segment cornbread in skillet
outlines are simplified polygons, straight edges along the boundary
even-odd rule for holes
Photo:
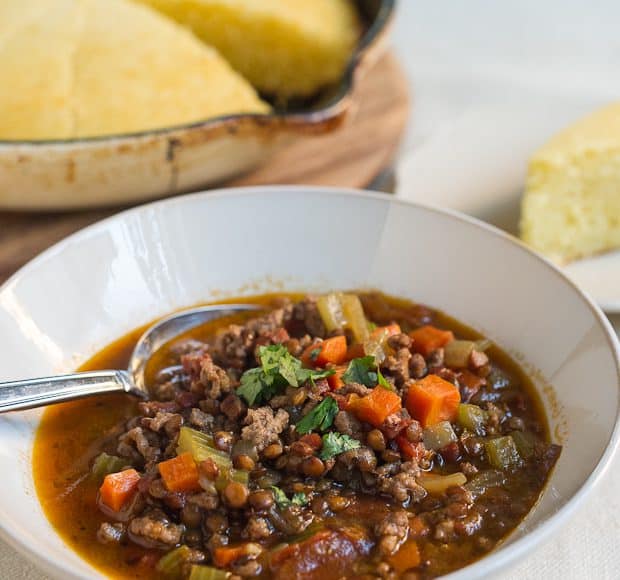
[[[337,81],[341,76],[359,35],[360,24],[356,10],[351,0],[138,0],[162,12],[190,29],[208,45],[213,46],[246,78],[261,92],[283,98],[310,96],[324,86]]]
[[[556,136],[538,151],[530,162],[526,190],[522,203],[521,238],[538,251],[561,263],[596,254],[620,247],[620,102],[600,110],[579,121]]]
[[[57,139],[134,132],[193,122],[225,114],[268,111],[268,106],[258,98],[253,88],[212,49],[199,42],[191,33],[146,7],[123,0],[2,0],[0,7],[0,139],[13,140]]]

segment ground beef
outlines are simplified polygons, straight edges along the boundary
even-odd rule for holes
[[[284,429],[288,423],[289,417],[288,413],[282,409],[278,409],[276,415],[270,407],[261,407],[257,409],[248,409],[247,416],[245,421],[246,427],[242,428],[241,435],[242,439],[253,442],[259,452],[266,448],[268,445],[277,441],[279,435]]]
[[[359,440],[363,439],[362,423],[353,415],[346,411],[339,411],[334,420],[334,425],[339,432]]]
[[[247,523],[244,533],[245,536],[252,540],[268,539],[273,533],[273,528],[267,518],[259,516],[252,516]]]
[[[126,533],[124,524],[118,523],[111,524],[107,522],[103,522],[100,526],[97,533],[97,540],[104,544],[119,543],[124,539]]]
[[[166,435],[171,438],[177,435],[183,423],[183,418],[180,414],[168,413],[159,411],[154,418],[143,418],[141,422],[143,426],[155,432],[159,432],[163,429]]]
[[[165,518],[159,518],[149,515],[132,519],[129,525],[128,532],[132,540],[137,543],[149,548],[155,548],[164,546],[171,547],[180,544],[185,527],[170,522]]]
[[[409,528],[409,522],[408,513],[404,510],[399,510],[390,513],[375,526],[374,531],[375,535],[379,537],[378,546],[380,553],[384,556],[390,555],[396,552],[404,540],[406,540]]]
[[[134,427],[120,437],[117,451],[121,456],[130,458],[135,456],[134,450],[137,450],[140,455],[147,461],[154,461],[158,459],[161,453],[159,446],[159,442],[156,435],[150,431],[145,432],[141,427]]]
[[[338,390],[338,394],[341,395],[355,394],[361,397],[368,395],[371,391],[371,389],[365,386],[358,383],[348,383]]]
[[[181,360],[186,371],[189,375],[191,383],[191,392],[195,393],[205,398],[214,399],[218,399],[232,390],[232,386],[230,378],[224,369],[214,363],[213,358],[207,353],[195,355],[191,354],[184,355]]]
[[[410,375],[409,368],[409,363],[412,356],[410,350],[407,348],[399,348],[394,355],[389,355],[382,364],[382,368],[386,369],[394,378],[396,386],[400,388],[408,380]]]
[[[197,427],[201,430],[211,430],[213,426],[214,421],[214,417],[210,414],[206,413],[201,410],[197,408],[192,408],[190,412],[189,418],[189,422],[193,427]]]
[[[400,465],[400,472],[390,477],[384,477],[379,479],[379,489],[381,492],[391,496],[397,501],[402,503],[406,502],[417,503],[426,497],[427,493],[425,489],[417,483],[416,478],[419,474],[420,470],[416,463],[408,462]]]
[[[235,394],[231,393],[223,400],[220,406],[221,411],[232,421],[237,419],[247,411],[247,407],[243,401]]]
[[[321,317],[317,307],[316,298],[312,297],[307,297],[295,305],[293,309],[293,319],[296,321],[302,322],[307,332],[313,336],[324,338],[327,333]]]
[[[426,361],[422,355],[418,353],[413,353],[411,358],[409,362],[409,368],[410,376],[415,379],[421,379],[426,375],[427,369],[426,365]]]

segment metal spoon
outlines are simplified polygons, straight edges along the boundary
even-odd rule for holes
[[[262,306],[247,304],[226,304],[206,306],[185,310],[164,318],[148,328],[138,341],[130,359],[128,370],[110,370],[83,372],[48,377],[6,382],[0,382],[0,413],[38,407],[85,397],[110,393],[126,393],[145,399],[149,398],[144,376],[146,365],[150,357],[167,342],[193,328],[211,320],[245,311],[260,310]]]

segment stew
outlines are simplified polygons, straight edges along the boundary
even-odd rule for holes
[[[147,379],[153,398],[147,403],[116,395],[51,407],[45,412],[34,447],[34,474],[38,493],[47,517],[70,546],[110,577],[207,580],[254,578],[325,580],[343,578],[423,579],[439,576],[471,563],[495,548],[520,522],[537,502],[561,449],[550,442],[545,419],[532,384],[516,364],[496,346],[437,310],[372,291],[319,296],[269,295],[252,298],[265,310],[213,321],[163,346],[148,363]],[[123,368],[139,334],[139,329],[97,354],[83,369]]]

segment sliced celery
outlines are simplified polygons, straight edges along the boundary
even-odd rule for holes
[[[92,466],[91,471],[94,477],[98,479],[103,479],[106,475],[118,472],[122,470],[122,468],[128,465],[128,460],[102,452],[95,460]]]
[[[490,464],[494,467],[500,469],[505,469],[516,466],[522,461],[514,441],[512,437],[508,435],[490,440],[485,443],[485,450]]]
[[[190,572],[189,580],[225,580],[230,577],[231,573],[213,567],[207,566],[193,565]]]
[[[157,571],[171,578],[182,578],[183,565],[187,562],[191,552],[190,547],[183,545],[164,555],[158,562],[156,567]]]
[[[466,484],[464,486],[467,490],[471,492],[475,499],[484,494],[489,488],[503,486],[506,480],[506,477],[503,472],[496,470],[484,470],[477,474]]]
[[[460,472],[449,474],[450,475],[441,475],[429,473],[426,473],[419,476],[417,481],[427,492],[433,495],[438,495],[443,493],[451,487],[464,485],[467,481],[466,476]]]
[[[535,446],[535,437],[529,433],[525,433],[520,431],[513,431],[510,435],[513,439],[519,453],[524,459],[529,459],[533,455]]]
[[[369,331],[367,322],[360,299],[357,295],[351,294],[343,294],[341,297],[342,311],[346,320],[346,325],[352,332],[355,339],[358,343],[363,343],[369,338]]]
[[[319,297],[317,301],[317,307],[322,320],[328,332],[345,327],[346,320],[342,310],[341,297],[342,295],[338,293],[331,293]]]
[[[445,447],[451,443],[457,441],[457,437],[449,421],[444,421],[433,425],[432,425],[424,429],[423,436],[424,445],[429,449],[434,450],[439,450]]]
[[[177,454],[189,452],[197,463],[199,463],[207,459],[212,459],[221,470],[230,470],[232,467],[232,461],[230,455],[215,448],[213,438],[208,435],[187,427],[183,426],[180,431],[177,447]]]
[[[479,406],[470,404],[460,404],[458,408],[457,421],[462,427],[478,435],[485,435],[485,426],[488,416],[487,412],[480,408]]]
[[[444,361],[445,365],[454,368],[466,368],[469,363],[469,359],[475,347],[475,343],[473,341],[461,340],[453,340],[444,346]]]

